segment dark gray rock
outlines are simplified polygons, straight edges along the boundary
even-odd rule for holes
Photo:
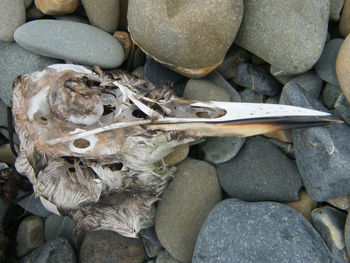
[[[55,19],[60,20],[76,22],[84,23],[85,24],[89,24],[89,22],[87,18],[83,16],[76,14],[65,14],[67,15],[55,16]]]
[[[203,225],[197,240],[193,259],[192,263],[217,262],[215,263],[226,262],[293,262],[333,262],[329,250],[320,236],[310,223],[298,212],[290,207],[279,203],[269,202],[261,202],[251,203],[242,201],[235,199],[226,199],[218,204],[211,212]]]
[[[80,249],[79,262],[82,263],[93,263],[97,262],[104,263],[110,262],[127,263],[142,263],[145,257],[145,253],[142,240],[141,239],[124,237],[115,232],[111,231],[93,231],[86,233]]]
[[[15,30],[21,25],[25,23],[26,19],[25,12],[25,5],[23,0],[3,0],[1,1],[0,2],[0,40],[7,41],[14,41],[13,35]]]
[[[302,182],[295,164],[276,147],[261,135],[256,137],[248,138],[243,147],[236,157],[225,163],[219,164],[217,168],[218,175],[221,186],[230,196],[248,201],[293,201],[298,200],[298,193],[302,186]]]
[[[328,247],[334,259],[334,262],[343,263],[349,262],[349,259],[347,255],[344,238],[344,230],[346,217],[346,213],[329,206],[325,206],[313,210],[311,215],[313,224],[318,231]]]
[[[68,263],[76,263],[77,261],[74,250],[69,243],[65,238],[59,238],[45,243],[40,247],[35,250],[28,256],[22,262],[31,263],[63,263],[61,262]]]
[[[154,263],[181,263],[181,262],[173,258],[168,252],[164,250],[160,254],[157,258],[156,262]]]
[[[340,47],[342,44],[344,40],[339,38],[335,38],[337,39],[333,39],[326,43],[325,47],[320,58],[316,64],[315,66],[315,70],[317,74],[318,74],[320,78],[329,83],[335,85],[339,85],[336,73],[336,70],[335,65],[337,57]]]
[[[326,83],[322,91],[322,100],[328,109],[333,109],[336,101],[342,92],[340,86],[333,85],[328,83]]]
[[[310,69],[315,64],[323,50],[327,34],[330,1],[296,0],[286,0],[282,1],[278,0],[248,0],[244,2],[244,11],[242,23],[236,38],[235,43],[263,59],[277,68],[287,73],[302,73]]]
[[[18,257],[21,257],[27,254],[44,243],[44,228],[43,223],[41,218],[37,216],[29,216],[22,221],[19,226],[17,231],[16,240],[17,246],[16,248]]]
[[[32,195],[29,196],[25,198],[18,202],[18,206],[19,205],[24,209],[32,214],[45,218],[51,215],[52,213],[45,208],[41,202],[40,198],[36,198],[33,193]]]
[[[34,54],[25,50],[15,43],[0,41],[0,54],[1,52],[0,61],[0,98],[5,104],[9,106],[11,105],[12,91],[12,85],[14,80],[17,76],[36,71],[41,69],[49,65],[61,62],[60,60],[50,58]]]
[[[255,103],[263,103],[264,95],[260,94],[257,93],[250,89],[244,89],[239,92],[242,102]]]
[[[297,76],[290,80],[290,82],[296,83],[305,90],[312,96],[315,98],[318,98],[320,94],[322,87],[323,82],[320,78],[315,72],[311,71],[307,72]]]
[[[287,73],[272,65],[270,67],[270,72],[272,76],[282,84],[284,85],[288,82],[294,77],[298,75],[299,74]]]
[[[74,237],[74,227],[75,225],[71,218],[67,217],[57,216],[59,215],[51,214],[45,221],[45,238],[46,242],[52,240],[56,239],[58,237],[63,237],[67,239],[70,243],[70,244],[74,246],[75,242]]]
[[[280,141],[281,140],[273,139],[269,139],[269,141],[277,147],[289,157],[293,159],[295,159],[295,153],[294,148],[292,143],[288,143]]]
[[[92,66],[97,66],[108,69],[118,67],[122,64],[124,57],[124,51],[121,44],[111,35],[95,27],[81,23],[68,21],[43,19],[29,22],[16,29],[14,35],[15,41],[24,48],[34,53],[45,56],[61,59],[80,64]]]
[[[147,56],[146,57],[146,61],[144,67],[144,75],[145,79],[146,79],[157,85],[168,83],[169,84],[173,84],[178,82],[183,79],[185,77],[167,68],[166,67]]]
[[[293,136],[297,165],[305,186],[311,198],[319,202],[328,200],[350,194],[350,189],[348,186],[350,183],[350,166],[348,165],[350,153],[350,127],[345,124],[331,125],[293,130]],[[281,100],[288,104],[328,112],[324,106],[296,84],[292,84],[285,86],[281,95]]]
[[[239,63],[235,68],[235,75],[232,79],[233,83],[239,86],[252,89],[257,93],[265,95],[272,96],[276,95],[280,89],[280,84],[272,77],[266,72],[256,68],[252,64],[244,63]]]
[[[335,112],[350,126],[350,104],[345,97],[343,93],[341,93],[334,105]]]
[[[35,20],[43,18],[46,15],[40,11],[41,10],[37,9],[35,5],[31,5],[26,11],[26,15],[27,21]]]

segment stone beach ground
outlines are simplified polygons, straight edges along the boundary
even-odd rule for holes
[[[180,1],[152,0],[63,0],[0,0],[0,169],[4,162],[13,168],[15,158],[10,149],[7,108],[11,106],[12,82],[17,76],[36,71],[54,63],[74,63],[110,69],[125,69],[155,84],[172,83],[176,93],[188,99],[287,104],[329,112],[337,119],[343,120],[342,124],[284,131],[247,138],[216,137],[204,140],[195,145],[182,145],[164,159],[167,164],[177,166],[176,177],[169,185],[151,211],[151,219],[144,223],[138,239],[130,239],[110,231],[87,232],[79,236],[74,236],[74,222],[68,217],[58,216],[45,209],[40,200],[32,195],[30,184],[12,171],[10,179],[3,170],[0,174],[0,262],[126,262],[130,263],[221,262],[350,262],[350,34],[350,0],[184,0]],[[18,139],[14,133],[14,143],[18,145]]]

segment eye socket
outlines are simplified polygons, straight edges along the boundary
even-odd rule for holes
[[[84,149],[89,147],[90,146],[90,142],[88,140],[84,139],[78,139],[74,141],[73,144],[76,148]]]

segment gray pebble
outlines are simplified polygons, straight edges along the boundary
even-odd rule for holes
[[[27,254],[44,243],[44,228],[43,223],[41,218],[37,216],[29,216],[22,221],[19,226],[17,232],[16,240],[17,244],[17,257],[21,257]]]
[[[349,212],[346,219],[344,233],[346,249],[349,256],[350,254],[350,214]]]
[[[56,239],[58,237],[63,237],[67,239],[70,243],[70,244],[74,246],[75,242],[74,237],[74,227],[75,225],[71,218],[65,216],[65,217],[60,216],[53,214],[52,213],[45,221],[45,238],[46,242],[52,240]]]
[[[52,213],[45,208],[42,204],[39,197],[37,199],[33,194],[25,198],[18,202],[18,206],[19,205],[24,209],[32,214],[45,218],[51,215]]]
[[[37,9],[35,5],[31,5],[26,11],[26,15],[27,21],[35,20],[43,18],[46,15],[40,11],[41,10]]]
[[[160,253],[160,254],[157,258],[156,263],[181,263],[181,262],[175,259],[166,251],[162,251],[162,253]]]
[[[271,75],[282,84],[284,85],[288,82],[294,77],[298,75],[296,74],[290,74],[283,71],[272,65],[271,64],[270,71]]]
[[[0,40],[7,41],[14,41],[14,39],[13,35],[15,30],[21,25],[25,23],[26,19],[25,12],[25,8],[24,1],[22,0],[1,0],[0,3]]]
[[[328,109],[333,109],[336,101],[342,92],[340,86],[333,85],[328,83],[325,83],[325,86],[323,87],[322,94],[322,100],[325,105]]]
[[[83,16],[76,14],[67,14],[65,15],[59,16],[55,16],[55,19],[60,20],[75,22],[81,22],[79,23],[89,24],[89,22],[87,18]]]
[[[183,96],[187,99],[193,100],[210,101],[210,100],[215,101],[230,101],[230,95],[225,89],[220,86],[216,85],[210,81],[205,79],[190,79],[187,83],[184,92]]]
[[[250,89],[243,89],[243,90],[239,92],[241,99],[242,97],[242,102],[255,103],[263,103],[264,95],[260,94],[259,94]]]
[[[290,80],[290,82],[296,83],[305,90],[312,96],[315,98],[318,98],[320,94],[322,87],[323,80],[315,73],[316,72],[310,71],[308,72],[307,72],[297,76]]]
[[[350,127],[350,104],[345,97],[343,93],[342,92],[334,104],[334,108],[337,115],[339,115]]]
[[[344,230],[346,217],[346,213],[340,211],[332,207],[328,206],[324,206],[313,210],[311,215],[313,224],[318,231],[328,247],[334,259],[334,262],[341,263],[346,263],[350,261],[347,255],[346,250],[344,236]]]
[[[293,159],[295,159],[295,153],[294,148],[292,143],[289,143],[283,142],[279,140],[275,139],[268,139],[271,143],[277,147],[284,153],[289,157]]]
[[[337,39],[333,39],[326,43],[325,47],[320,58],[316,64],[315,66],[315,70],[317,74],[318,74],[320,78],[329,83],[335,85],[339,85],[336,73],[335,65],[339,49],[342,44],[344,40],[339,38],[335,38]]]
[[[339,21],[340,19],[341,12],[344,4],[344,0],[331,0],[330,3],[330,19],[334,21]]]
[[[262,136],[255,136],[247,139],[243,147],[236,157],[227,162],[218,165],[217,171],[221,187],[232,197],[248,201],[293,201],[298,200],[298,193],[302,186],[302,182],[295,164],[276,147]]]
[[[122,64],[124,57],[124,51],[120,43],[114,37],[103,31],[95,27],[81,23],[75,22],[44,19],[30,22],[23,25],[16,30],[14,36],[16,42],[26,49],[34,53],[46,56],[62,59],[76,63],[91,66],[98,66],[105,69],[116,68]]]
[[[197,240],[192,263],[202,263],[213,262],[217,263],[226,262],[274,262],[278,263],[283,262],[325,262],[330,263],[332,260],[329,250],[320,236],[310,223],[298,212],[289,206],[273,202],[246,202],[235,199],[226,199],[218,204],[210,213],[202,227]]]
[[[25,8],[27,9],[33,2],[33,0],[24,0]]]

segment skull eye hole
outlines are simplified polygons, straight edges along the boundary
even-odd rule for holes
[[[123,163],[116,163],[109,165],[110,170],[113,171],[118,171],[122,170],[123,166]]]
[[[74,141],[73,144],[76,148],[78,148],[82,149],[86,148],[90,146],[90,142],[88,140],[84,139],[78,139]]]

